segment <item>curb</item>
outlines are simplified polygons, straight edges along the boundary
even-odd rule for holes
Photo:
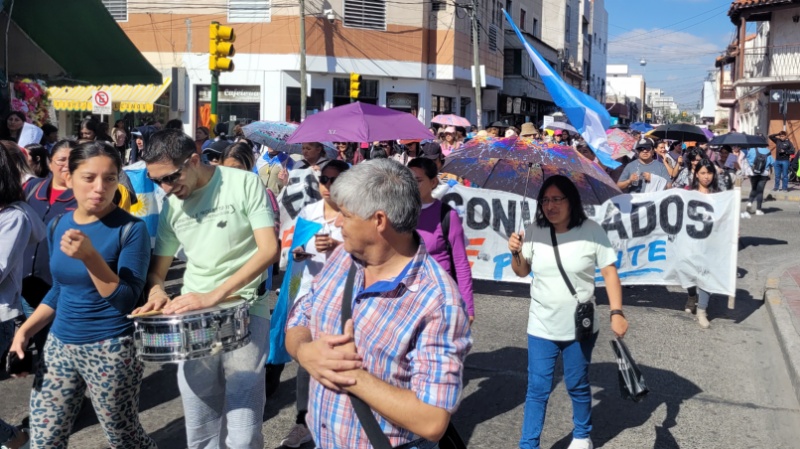
[[[800,336],[790,313],[784,305],[784,298],[779,288],[781,275],[785,271],[781,271],[769,274],[765,285],[764,300],[780,346],[791,382],[794,388],[796,398],[800,403]]]
[[[800,202],[800,195],[796,194],[792,194],[781,192],[780,193],[770,192],[764,197],[764,201],[781,201],[796,202]]]

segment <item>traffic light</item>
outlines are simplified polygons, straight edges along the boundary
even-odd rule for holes
[[[359,98],[360,94],[361,75],[356,73],[350,73],[350,98],[354,100]]]
[[[234,64],[230,57],[234,56],[235,52],[233,44],[235,37],[233,27],[223,26],[216,22],[212,22],[209,29],[209,35],[210,39],[209,46],[209,69],[213,71],[234,71]]]

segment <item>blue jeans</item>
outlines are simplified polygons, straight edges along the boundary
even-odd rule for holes
[[[775,181],[774,190],[782,189],[784,190],[788,190],[789,168],[789,160],[777,160],[774,162],[775,174]]]
[[[545,419],[547,404],[552,388],[555,364],[559,354],[562,354],[565,385],[573,404],[573,438],[578,439],[589,438],[592,429],[591,416],[591,404],[592,398],[588,374],[588,368],[591,361],[591,355],[598,335],[596,332],[591,339],[583,342],[569,341],[564,342],[548,340],[528,335],[528,381],[521,439],[519,443],[519,449],[539,449],[542,430]]]

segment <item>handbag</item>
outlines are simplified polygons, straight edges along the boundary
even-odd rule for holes
[[[374,449],[393,449],[388,438],[384,433],[372,412],[368,404],[353,394],[349,394],[350,401],[363,428],[368,437],[370,443]],[[341,321],[342,331],[344,332],[345,324],[352,316],[352,295],[356,270],[355,262],[350,267],[346,280],[342,306],[342,317]],[[439,449],[467,449],[465,444],[451,422],[450,422],[443,437],[439,442]]]
[[[610,343],[615,354],[618,366],[618,375],[621,397],[624,399],[638,402],[646,397],[649,391],[642,374],[638,366],[631,355],[629,350],[623,341],[616,337]]]
[[[561,275],[571,294],[577,303],[575,314],[575,341],[581,342],[589,339],[593,336],[594,312],[594,304],[590,301],[582,302],[578,299],[577,294],[566,273],[561,262],[555,230],[551,224],[550,229],[551,239],[557,265]]]

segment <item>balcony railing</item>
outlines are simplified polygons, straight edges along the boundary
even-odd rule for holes
[[[720,97],[719,95],[720,100],[735,100],[736,98],[736,92],[734,87],[730,85],[724,85],[721,90],[720,93]]]
[[[744,66],[743,70],[742,79],[755,78],[765,78],[770,77],[774,78],[795,79],[800,78],[800,44],[789,45],[749,48],[745,50]]]

